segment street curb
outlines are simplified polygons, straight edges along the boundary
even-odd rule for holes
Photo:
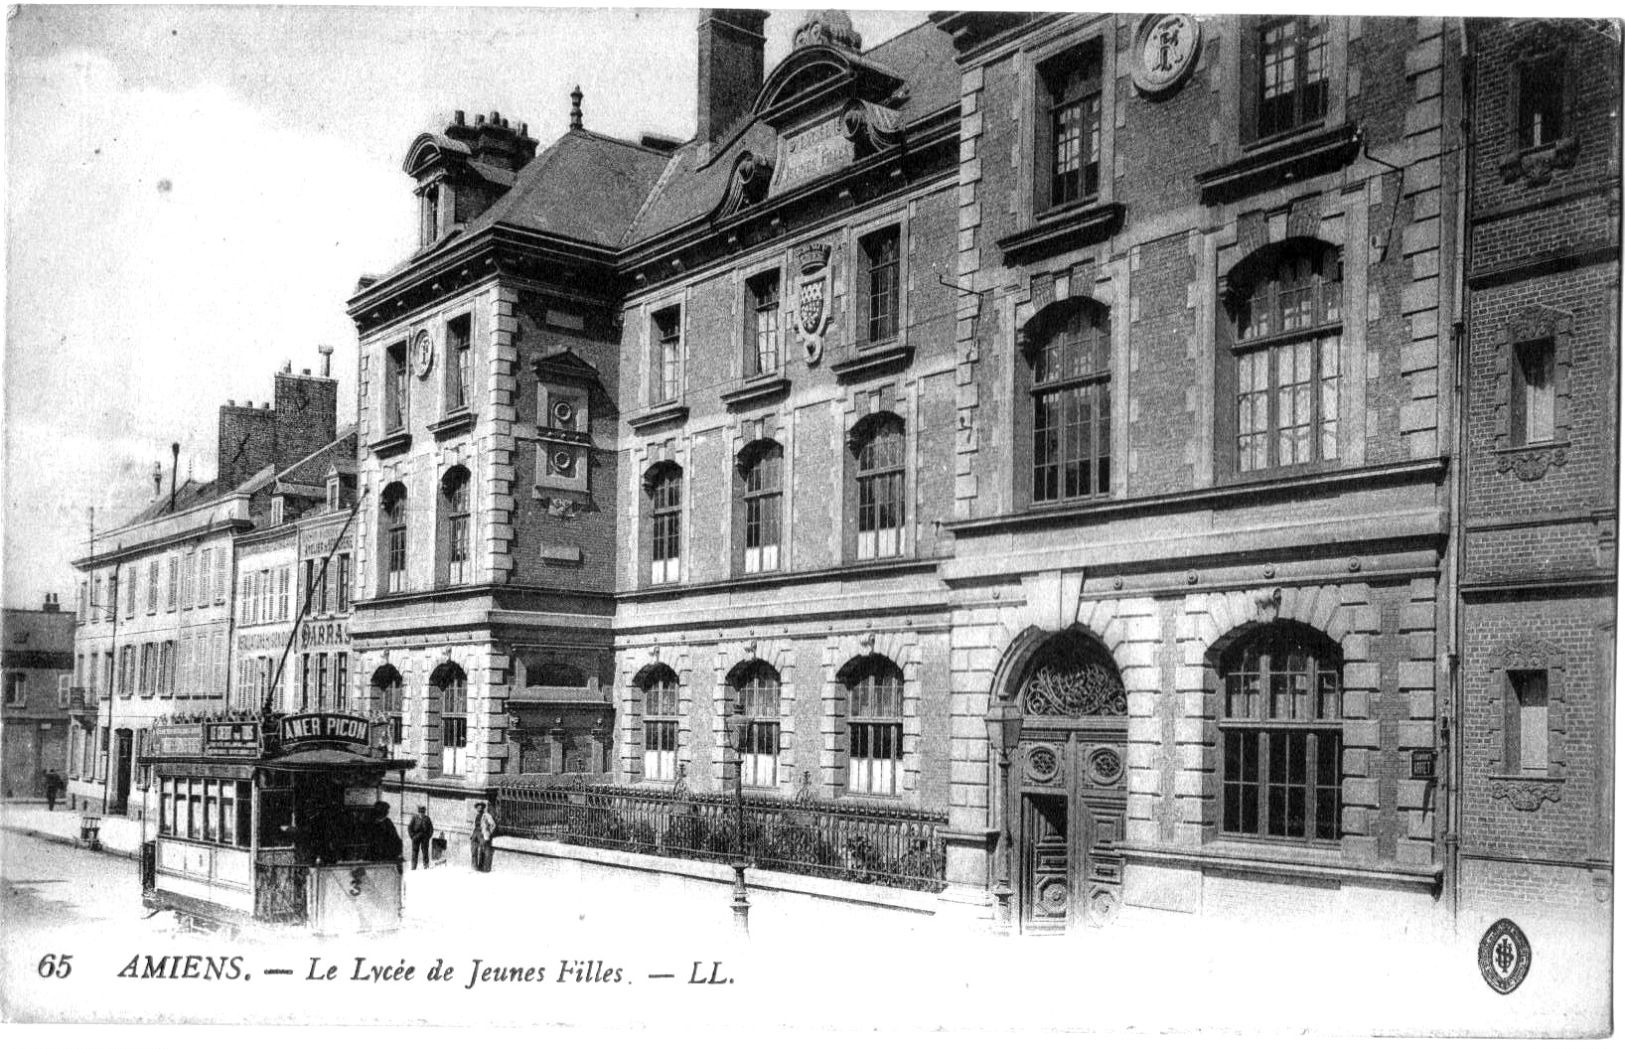
[[[39,830],[11,825],[2,825],[0,829],[38,839],[80,848],[79,840],[73,836],[65,836]],[[105,845],[99,851],[104,854],[131,860],[137,859],[137,853]]]

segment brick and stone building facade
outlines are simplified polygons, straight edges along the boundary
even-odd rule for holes
[[[0,759],[0,795],[8,799],[43,796],[47,770],[67,778],[69,714],[73,697],[75,611],[61,607],[56,594],[49,594],[39,609],[7,608],[0,612],[0,682],[4,682],[0,702],[0,735],[4,744]]]
[[[109,530],[93,531],[85,556],[73,563],[81,575],[82,615],[75,639],[75,685],[86,690],[70,734],[69,793],[76,807],[97,811],[140,813],[145,801],[136,763],[145,731],[159,720],[258,708],[234,672],[239,581],[237,538],[271,522],[288,497],[279,486],[281,472],[335,444],[337,380],[327,375],[295,374],[290,367],[274,375],[275,400],[258,405],[230,402],[219,409],[219,478],[205,482],[173,477],[166,492],[160,464],[154,468],[154,501],[128,521]]]
[[[588,131],[576,93],[569,131],[546,149],[496,112],[419,137],[404,164],[421,200],[421,249],[388,276],[364,278],[349,306],[362,337],[356,691],[402,722],[401,750],[421,762],[407,788],[445,827],[467,826],[468,803],[505,781],[571,773],[673,791],[728,787],[737,766],[747,791],[946,815],[946,894],[1036,932],[1141,915],[1349,914],[1420,928],[1485,874],[1455,876],[1523,833],[1522,814],[1468,848],[1493,793],[1565,778],[1550,841],[1505,855],[1603,871],[1601,847],[1570,837],[1602,820],[1600,780],[1577,769],[1601,752],[1602,635],[1612,598],[1614,380],[1618,169],[1601,167],[1614,120],[1573,77],[1552,145],[1469,162],[1466,62],[1482,38],[1498,71],[1514,45],[1441,19],[946,13],[869,50],[839,11],[808,15],[778,66],[764,65],[764,11],[702,11],[695,138],[622,141]],[[1490,769],[1496,680],[1524,680],[1551,645],[1568,646],[1544,696],[1596,695],[1550,720],[1551,750],[1575,771],[1511,779]],[[1529,440],[1492,368],[1530,338],[1553,344],[1552,435]],[[1569,575],[1551,631],[1501,638],[1531,608],[1533,575],[1561,562]],[[1500,336],[1490,320],[1556,279],[1537,335]],[[1546,185],[1535,210],[1482,196],[1491,177]],[[1578,253],[1543,255],[1543,226],[1596,233]],[[737,765],[722,724],[737,710],[750,721]],[[1007,749],[993,745],[989,713],[1021,726]],[[1502,543],[1524,541],[1541,559],[1501,558]]]
[[[1461,695],[1457,900],[1464,925],[1479,926],[1506,915],[1540,939],[1611,927],[1614,699],[1617,593],[1620,214],[1618,27],[1579,21],[1486,21],[1470,23],[1472,145],[1468,157],[1462,528],[1459,643]]]

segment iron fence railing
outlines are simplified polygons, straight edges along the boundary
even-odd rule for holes
[[[495,811],[500,833],[650,854],[731,862],[740,856],[753,867],[872,884],[935,892],[944,888],[947,814],[880,803],[747,796],[741,828],[732,794],[687,792],[634,787],[554,782],[536,786],[509,783],[497,786]]]

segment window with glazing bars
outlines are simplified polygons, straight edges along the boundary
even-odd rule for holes
[[[440,703],[440,772],[446,775],[462,775],[466,769],[467,725],[467,678],[459,666],[443,666],[436,674]]]
[[[878,342],[896,337],[899,327],[899,228],[894,225],[866,235],[859,241],[864,268],[863,321],[860,337],[865,342]]]
[[[1048,207],[1058,207],[1095,196],[1099,191],[1101,140],[1101,65],[1099,48],[1093,45],[1076,49],[1049,61],[1040,69],[1040,82],[1048,103],[1047,124],[1049,136]]]
[[[652,521],[651,584],[672,583],[678,581],[681,551],[681,499],[682,477],[680,470],[669,467],[660,473],[649,490]]]
[[[386,498],[383,506],[386,532],[386,593],[399,593],[404,591],[406,584],[407,547],[406,498],[404,491],[398,491],[390,498]]]
[[[754,323],[752,347],[746,358],[746,375],[760,375],[775,373],[780,366],[780,275],[777,269],[752,277],[748,283]]]
[[[904,489],[906,444],[902,422],[894,417],[887,417],[874,424],[856,450],[857,510],[857,558],[872,559],[896,556],[901,553],[905,515]]]
[[[758,664],[743,675],[736,686],[739,708],[748,720],[744,749],[740,756],[742,784],[749,787],[771,788],[777,786],[780,742],[780,681],[776,672],[765,664]]]
[[[767,444],[757,449],[749,459],[744,478],[745,531],[744,571],[748,573],[778,570],[781,527],[782,468],[782,449],[776,444]]]
[[[892,795],[901,791],[903,728],[903,674],[893,663],[880,657],[870,657],[847,682],[848,702],[847,718],[848,750],[847,790],[856,793]]]
[[[1278,253],[1270,267],[1250,283],[1238,281],[1231,295],[1235,336],[1237,468],[1248,471],[1334,460],[1339,456],[1339,383],[1341,376],[1341,264],[1336,248],[1310,243],[1291,246]]]
[[[449,585],[458,585],[468,582],[470,545],[469,488],[467,474],[457,474],[447,479],[444,488],[447,507],[448,543],[447,554],[447,581]]]
[[[676,779],[678,747],[678,683],[674,673],[668,668],[662,667],[648,676],[641,688],[643,703],[643,775],[644,779],[672,781]]]
[[[1111,469],[1110,316],[1101,308],[1080,306],[1063,314],[1054,322],[1033,358],[1033,502],[1045,502],[1110,493]]]
[[[677,400],[681,394],[681,310],[676,306],[654,313],[653,318],[656,340],[652,389],[652,403],[661,404]]]
[[[1308,630],[1277,626],[1259,630],[1225,658],[1222,670],[1224,690],[1220,728],[1222,783],[1222,828],[1225,833],[1318,842],[1336,842],[1341,834],[1341,660],[1332,641]]]
[[[447,326],[447,383],[446,414],[462,410],[468,407],[470,387],[470,359],[471,325],[469,316],[465,315],[452,319]]]
[[[373,673],[373,714],[384,718],[388,722],[391,744],[399,744],[403,740],[403,682],[399,673],[392,665],[386,664]]]
[[[387,348],[384,360],[384,428],[386,433],[393,433],[405,428],[407,419],[408,383],[407,345],[403,341]]]
[[[1258,86],[1255,138],[1267,138],[1322,119],[1328,110],[1329,46],[1328,20],[1323,16],[1298,16],[1265,20],[1258,29]]]

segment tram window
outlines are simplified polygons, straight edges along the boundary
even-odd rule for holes
[[[174,823],[174,804],[173,785],[171,780],[163,777],[160,781],[160,808],[159,813],[160,819],[159,834],[171,834]]]
[[[240,785],[240,796],[235,812],[235,841],[241,847],[250,847],[252,839],[252,809],[246,783]]]
[[[204,820],[201,832],[198,836],[207,841],[217,841],[219,837],[218,802],[218,784],[205,781],[203,785],[204,799]]]
[[[187,838],[196,839],[202,837],[204,814],[202,795],[202,781],[198,779],[189,779],[188,783],[189,789],[189,807],[187,833]]]
[[[291,835],[287,829],[291,824],[293,816],[292,790],[279,789],[275,790],[262,790],[260,797],[260,845],[261,849],[291,847],[293,843]]]

